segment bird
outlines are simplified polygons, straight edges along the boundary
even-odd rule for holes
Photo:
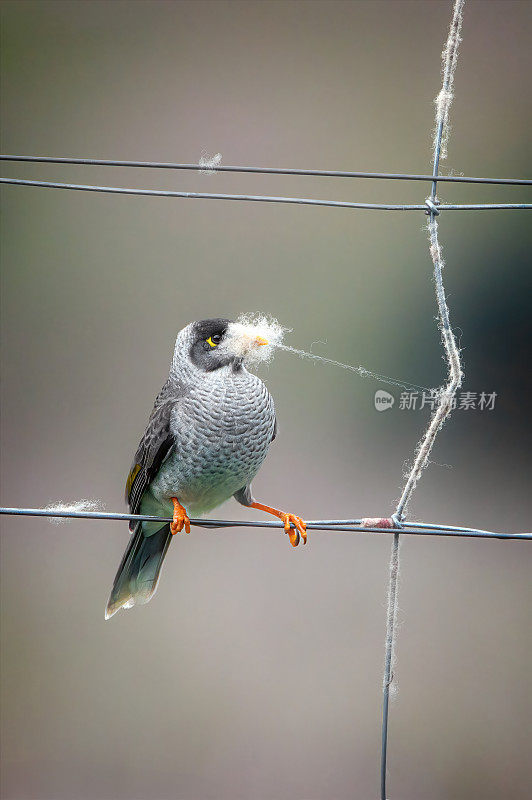
[[[168,377],[157,397],[127,478],[125,494],[130,513],[172,518],[172,523],[130,520],[131,536],[115,577],[105,614],[107,620],[121,609],[147,603],[156,591],[164,559],[174,535],[183,530],[190,532],[190,518],[206,513],[233,496],[241,505],[269,513],[281,519],[292,546],[307,541],[306,524],[301,517],[258,502],[253,497],[251,483],[264,461],[278,430],[273,399],[262,380],[246,367],[271,356],[277,335],[275,326],[259,324],[261,319],[243,317],[243,321],[215,318],[191,322],[178,333]],[[261,334],[271,333],[270,341]]]

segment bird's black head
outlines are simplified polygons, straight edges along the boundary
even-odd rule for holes
[[[237,367],[241,366],[241,361],[237,364],[237,356],[222,346],[231,321],[223,318],[218,318],[198,321],[192,324],[192,343],[190,347],[190,359],[195,366],[206,372],[210,372],[233,363]]]
[[[201,371],[209,373],[226,366],[231,366],[234,372],[239,372],[242,368],[258,361],[267,361],[275,344],[282,336],[283,329],[277,324],[277,329],[265,318],[254,319],[242,317],[236,322],[221,318],[203,320],[192,323],[182,330],[178,335],[174,352],[173,367],[174,371],[179,371],[179,364],[185,358]],[[263,336],[266,332],[268,339]]]

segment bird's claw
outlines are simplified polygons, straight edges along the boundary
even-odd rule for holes
[[[307,540],[306,523],[298,516],[288,512],[283,512],[273,507],[265,505],[255,501],[251,501],[250,507],[264,511],[273,515],[280,519],[283,523],[285,532],[288,536],[293,547],[299,546],[300,536],[306,545]]]
[[[291,543],[293,547],[299,546],[300,536],[305,545],[307,541],[306,523],[298,516],[291,513],[282,512],[280,517],[284,524],[284,528],[289,537]]]
[[[172,501],[174,505],[173,520],[170,526],[170,531],[172,535],[176,535],[177,533],[181,532],[184,526],[186,534],[190,533],[190,520],[185,509],[176,498],[172,497]]]

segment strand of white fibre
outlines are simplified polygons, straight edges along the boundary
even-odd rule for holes
[[[411,383],[388,377],[367,369],[361,365],[357,366],[346,364],[333,359],[321,356],[289,346],[281,344],[276,344],[276,347],[285,351],[291,352],[301,357],[319,361],[334,366],[354,372],[363,377],[369,377],[383,383],[400,387],[406,390],[420,390],[430,393],[431,389]]]

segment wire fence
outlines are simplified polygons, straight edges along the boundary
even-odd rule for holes
[[[427,214],[438,215],[442,210],[457,211],[486,210],[532,210],[532,204],[522,203],[460,204],[439,203],[433,198],[427,199],[424,204],[384,204],[315,199],[310,198],[240,194],[231,194],[131,188],[55,182],[1,177],[0,184],[28,186],[44,188],[126,195],[135,195],[190,199],[201,199],[224,200],[320,206],[355,209],[399,211],[423,211]]]
[[[87,519],[117,521],[139,521],[171,523],[173,518],[111,512],[67,510],[63,507],[30,508],[0,507],[0,515],[44,517],[54,519]],[[532,540],[532,532],[497,532],[478,529],[411,521],[402,523],[401,535],[425,535],[479,538]],[[306,521],[307,529],[313,530],[337,532],[393,534],[394,529],[366,526],[364,518],[356,519],[335,520],[331,519]],[[208,529],[220,529],[234,527],[242,527],[272,529],[284,529],[284,523],[275,521],[243,520],[227,520],[190,518],[191,525]]]
[[[448,367],[447,383],[439,392],[439,402],[415,451],[414,460],[395,511],[390,520],[344,519],[313,520],[307,523],[307,529],[331,532],[393,535],[389,576],[384,668],[381,755],[381,800],[386,800],[389,703],[395,657],[400,538],[411,535],[493,539],[532,540],[532,532],[498,532],[466,527],[404,520],[405,511],[428,459],[438,433],[452,411],[454,398],[461,383],[462,373],[459,351],[451,328],[442,274],[444,263],[438,236],[438,217],[442,211],[513,210],[531,210],[532,203],[480,203],[466,204],[438,203],[437,183],[456,183],[531,186],[532,179],[471,177],[439,174],[440,159],[444,157],[449,133],[449,118],[465,0],[453,0],[452,18],[446,43],[442,55],[442,88],[435,102],[436,107],[432,174],[384,173],[223,165],[203,159],[198,164],[150,161],[133,161],[23,155],[0,155],[0,161],[92,166],[193,171],[213,174],[218,172],[414,181],[431,182],[431,192],[422,204],[401,204],[348,202],[298,197],[211,193],[118,187],[1,177],[0,184],[126,195],[260,202],[323,206],[354,209],[403,211],[422,211],[429,217],[427,226],[438,310],[439,326]],[[67,506],[41,508],[0,508],[0,515],[46,517],[58,520],[71,518],[95,520],[172,522],[170,518],[99,511],[78,510]],[[260,529],[284,529],[282,521],[190,519],[192,525],[208,529],[221,529],[231,527],[250,527]]]
[[[251,166],[234,166],[218,164],[211,169],[206,169],[205,163],[192,164],[171,162],[113,160],[86,158],[56,157],[24,155],[13,155],[1,154],[0,161],[17,162],[45,163],[71,165],[105,166],[196,171],[213,174],[219,172],[248,173],[324,177],[339,177],[346,178],[424,181],[432,183],[434,179],[434,175],[429,175],[402,173],[383,173],[313,169],[279,168]],[[438,182],[451,182],[512,185],[532,185],[532,179],[470,177],[454,175],[438,175]]]

